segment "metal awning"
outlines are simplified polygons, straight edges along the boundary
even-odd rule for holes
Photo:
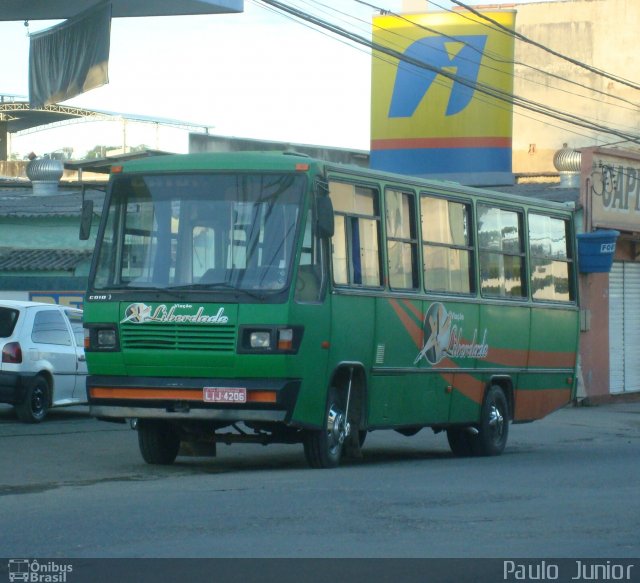
[[[112,0],[112,17],[130,17],[213,14],[236,13],[243,12],[244,0]],[[0,0],[0,21],[49,20],[67,19],[77,15],[97,4],[99,0]]]

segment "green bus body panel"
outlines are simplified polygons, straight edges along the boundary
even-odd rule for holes
[[[270,378],[303,379],[302,388],[293,416],[294,423],[305,425],[320,425],[324,414],[328,350],[322,345],[330,339],[329,304],[292,304],[272,305],[183,302],[148,302],[152,312],[163,306],[169,311],[175,306],[191,305],[190,314],[202,306],[204,315],[216,315],[221,308],[229,319],[224,325],[175,324],[158,322],[139,324],[123,322],[128,307],[136,302],[92,302],[86,311],[85,325],[119,321],[118,331],[122,350],[115,352],[86,352],[87,362],[92,375],[144,377],[200,377],[216,379],[266,379]],[[246,325],[304,325],[304,333],[298,353],[294,355],[237,354],[238,327],[240,323]],[[200,349],[193,346],[202,343]]]
[[[157,322],[138,324],[123,321],[127,308],[137,302],[121,302],[112,304],[93,304],[97,308],[88,310],[92,320],[85,318],[86,324],[108,322],[119,322],[118,330],[121,348],[121,352],[107,353],[87,352],[87,359],[91,374],[99,375],[120,374],[133,376],[200,377],[233,378],[240,375],[257,378],[264,376],[285,377],[288,367],[285,355],[237,354],[238,322],[274,325],[288,323],[288,305],[273,306],[267,311],[253,304],[236,304],[189,302],[153,302],[145,303],[153,312],[164,307],[168,313],[173,307],[178,316],[187,312],[191,315],[199,308],[203,308],[203,315],[215,316],[222,309],[229,322],[222,324],[208,324]],[[194,306],[185,310],[184,305]]]
[[[291,376],[302,380],[301,387],[292,417],[293,422],[300,425],[321,426],[324,419],[328,384],[328,375],[330,374],[329,357],[332,334],[331,309],[331,296],[327,296],[325,303],[315,303],[303,304],[291,303],[291,323],[298,323],[304,326],[304,336],[302,344],[297,355],[288,357],[289,361]]]
[[[369,422],[372,426],[424,424],[431,425],[477,421],[486,386],[508,378],[505,388],[513,392],[515,420],[522,421],[540,417],[567,403],[572,396],[578,344],[578,311],[518,303],[497,303],[461,302],[386,297],[377,299],[375,342],[372,347],[374,359]],[[430,350],[423,350],[430,340],[437,340]]]
[[[287,378],[303,380],[292,419],[295,424],[318,426],[323,416],[329,374],[343,364],[361,366],[367,378],[367,425],[372,428],[476,422],[486,386],[496,377],[509,377],[513,384],[516,420],[539,419],[572,398],[572,377],[576,359],[578,312],[519,305],[489,305],[472,302],[449,302],[336,293],[329,295],[325,303],[269,305],[190,302],[190,314],[202,307],[204,315],[216,315],[223,309],[227,322],[217,325],[176,324],[157,322],[141,325],[123,321],[131,302],[94,302],[86,313],[86,324],[118,321],[122,351],[110,353],[87,352],[88,367],[93,375],[234,378]],[[302,342],[297,355],[237,354],[238,324],[305,326]],[[179,303],[148,303],[152,311],[168,312]],[[425,343],[434,335],[447,343],[425,353]],[[185,332],[175,341],[175,330],[183,327]],[[440,329],[433,329],[436,318],[441,318]],[[168,336],[180,345],[166,345]],[[207,347],[194,347],[199,341]]]

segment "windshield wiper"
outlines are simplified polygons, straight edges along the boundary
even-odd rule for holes
[[[245,294],[253,298],[261,301],[266,298],[266,294],[262,293],[258,293],[254,291],[242,288],[239,288],[228,282],[214,282],[212,283],[196,283],[172,286],[168,289],[184,291],[193,290],[209,290],[220,289],[237,294]]]
[[[160,294],[163,293],[179,299],[183,298],[183,294],[179,294],[173,287],[163,287],[155,285],[147,285],[139,283],[133,284],[130,282],[126,283],[116,284],[104,289],[107,290],[123,290],[141,292],[148,292],[148,291]]]

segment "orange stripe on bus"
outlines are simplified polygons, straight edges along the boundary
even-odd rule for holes
[[[567,388],[560,389],[528,390],[515,390],[515,400],[514,421],[528,421],[540,419],[569,403],[571,396],[571,389]]]
[[[519,367],[527,367],[527,356],[528,354],[526,350],[515,350],[494,348],[490,346],[487,356],[485,360],[491,363],[504,366]]]
[[[171,389],[157,389],[97,387],[91,387],[90,392],[91,398],[102,399],[122,399],[145,400],[162,400],[203,401],[203,391],[190,389],[181,390]],[[247,391],[247,402],[260,403],[277,403],[277,393],[274,391]]]
[[[410,300],[403,300],[403,303],[414,315],[417,318],[422,322],[424,321],[424,316],[421,311],[416,307],[414,305],[412,301]]]
[[[520,367],[572,368],[575,367],[576,353],[568,352],[553,352],[533,351],[529,353],[525,350],[514,350],[489,347],[489,351],[485,360],[489,363],[503,366]]]
[[[476,403],[481,404],[483,399],[485,384],[482,380],[476,378],[469,374],[455,373],[454,380],[454,389],[461,393],[466,397],[470,399]]]
[[[423,333],[422,328],[415,323],[400,306],[397,301],[392,299],[388,301],[392,307],[401,321],[401,322],[413,340],[417,348],[421,349],[423,345]]]
[[[576,363],[576,352],[553,352],[533,351],[530,353],[529,364],[530,367],[554,367],[573,368]]]

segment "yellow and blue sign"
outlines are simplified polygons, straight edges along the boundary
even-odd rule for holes
[[[371,168],[412,175],[448,177],[470,174],[511,174],[512,118],[512,104],[477,90],[480,86],[495,89],[510,97],[513,91],[514,37],[479,17],[467,12],[446,12],[401,17],[389,15],[373,17],[373,42],[406,57],[401,60],[381,51],[373,52],[372,76]],[[515,27],[515,11],[484,12],[488,17],[511,30]]]

